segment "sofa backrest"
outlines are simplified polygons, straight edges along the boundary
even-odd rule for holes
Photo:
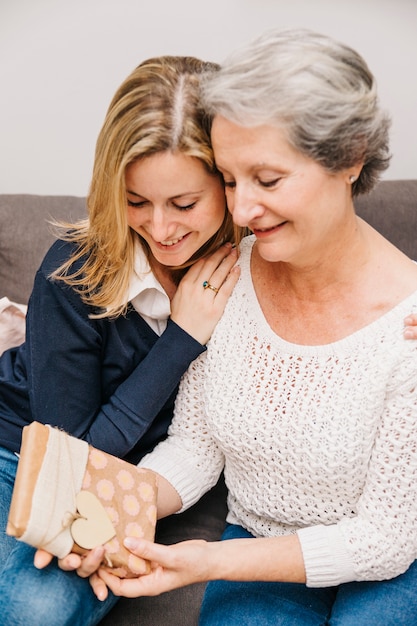
[[[11,301],[26,304],[32,289],[34,276],[44,255],[54,240],[53,230],[49,222],[55,220],[62,220],[75,221],[86,215],[85,198],[69,196],[47,196],[16,194],[14,195],[0,195],[0,297],[7,296]]]
[[[355,206],[358,214],[366,221],[412,259],[417,261],[417,180],[407,180],[381,181],[370,194],[358,197],[355,201]]]
[[[74,221],[86,215],[85,198],[70,196],[17,195],[0,195],[0,298],[4,296],[15,302],[26,304],[30,294],[35,273],[44,255],[55,238],[48,222],[52,220],[63,220]],[[382,181],[371,194],[357,198],[355,203],[358,214],[413,259],[417,260],[417,180]]]

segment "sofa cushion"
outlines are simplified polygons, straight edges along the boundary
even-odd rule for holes
[[[357,213],[390,241],[411,258],[417,261],[417,180],[394,180],[380,182],[370,194],[358,197],[355,201]]]
[[[34,276],[45,253],[54,240],[54,236],[48,223],[50,219],[74,221],[86,215],[85,199],[72,196],[46,196],[16,194],[14,195],[0,195],[0,297],[6,296],[11,300],[26,305],[31,292]]]

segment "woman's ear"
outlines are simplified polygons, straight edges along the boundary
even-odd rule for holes
[[[352,184],[357,181],[360,175],[363,165],[363,163],[360,163],[346,170],[347,175],[349,184]]]

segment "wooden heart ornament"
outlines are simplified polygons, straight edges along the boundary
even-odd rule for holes
[[[74,520],[71,526],[71,534],[75,542],[81,547],[87,549],[92,549],[97,546],[105,544],[115,536],[116,532],[110,519],[99,499],[93,493],[83,490],[76,495],[76,506],[80,517]]]

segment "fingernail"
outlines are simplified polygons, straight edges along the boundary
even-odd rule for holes
[[[408,339],[412,339],[414,338],[414,334],[412,330],[407,330],[407,328],[404,332],[404,338]]]
[[[74,555],[70,555],[68,558],[67,565],[70,567],[75,569],[79,567],[80,565],[80,557],[75,554]]]
[[[129,549],[136,549],[138,546],[138,542],[136,538],[132,537],[126,537],[124,541],[124,545]]]
[[[34,564],[35,568],[40,569],[42,564],[38,563],[38,558],[36,554],[35,555],[34,560]]]

